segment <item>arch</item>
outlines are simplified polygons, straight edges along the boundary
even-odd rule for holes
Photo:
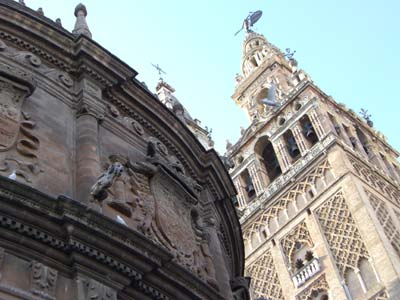
[[[365,134],[364,133],[360,128],[356,127],[356,133],[357,137],[361,144],[366,154],[369,156],[371,155],[370,151],[368,147],[368,140]]]
[[[256,194],[254,186],[253,181],[249,173],[248,169],[244,169],[240,175],[240,176],[243,186],[247,200],[247,202],[249,202],[253,200],[255,198]]]
[[[300,158],[301,154],[296,140],[291,130],[290,129],[286,131],[283,136],[285,141],[287,150],[291,159],[291,162],[295,162],[296,161]]]
[[[282,171],[276,154],[273,146],[271,142],[266,135],[259,139],[255,145],[254,150],[258,158],[261,163],[262,168],[263,176],[266,180],[267,185],[273,181],[282,174]]]
[[[309,148],[316,144],[319,140],[319,139],[316,132],[308,115],[306,114],[300,119],[300,123],[302,128],[303,136],[304,136]]]

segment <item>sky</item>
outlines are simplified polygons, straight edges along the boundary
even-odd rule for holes
[[[386,135],[390,144],[400,151],[399,116],[400,109],[398,89],[400,85],[399,76],[400,64],[398,56],[400,52],[400,1],[396,0],[341,0],[331,1],[309,0],[296,1],[292,0],[139,0],[84,0],[88,13],[87,20],[93,39],[139,72],[138,79],[145,82],[153,92],[159,78],[157,72],[151,64],[158,64],[167,72],[163,79],[176,89],[175,94],[193,117],[202,120],[202,125],[212,129],[216,148],[221,154],[225,151],[226,139],[236,143],[240,135],[240,126],[248,128],[249,122],[244,111],[237,107],[231,98],[235,85],[235,74],[241,71],[242,44],[244,37],[244,32],[235,37],[234,33],[240,28],[243,21],[250,11],[263,10],[263,16],[252,30],[264,35],[270,42],[282,49],[290,48],[296,51],[295,57],[299,64],[325,93],[357,112],[363,107],[371,113],[375,128]],[[54,20],[60,17],[65,28],[71,31],[75,23],[74,9],[78,2],[70,0],[25,0],[26,5],[35,10],[41,6],[46,16]]]

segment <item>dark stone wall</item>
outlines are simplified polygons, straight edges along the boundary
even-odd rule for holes
[[[247,299],[247,280],[237,280],[243,277],[243,248],[240,227],[231,200],[236,191],[215,150],[206,151],[187,128],[145,87],[134,78],[138,73],[85,35],[75,36],[43,16],[13,1],[0,0],[0,158],[0,298],[9,299],[232,299]]]

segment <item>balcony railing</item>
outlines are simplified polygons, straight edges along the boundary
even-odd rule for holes
[[[297,272],[292,278],[293,281],[296,288],[300,287],[302,285],[311,278],[315,276],[320,271],[320,267],[319,260],[315,258],[308,263],[308,264],[298,271]]]

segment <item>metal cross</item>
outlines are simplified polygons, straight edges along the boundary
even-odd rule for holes
[[[162,74],[166,74],[159,65],[160,64],[152,64],[153,67],[158,71],[160,79],[160,80],[164,79],[162,77]]]

